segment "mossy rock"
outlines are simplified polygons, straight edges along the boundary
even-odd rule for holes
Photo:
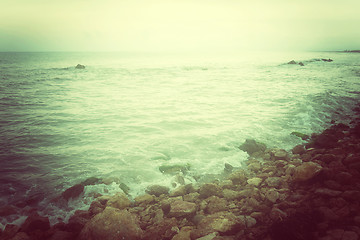
[[[180,172],[185,173],[190,170],[190,164],[186,164],[184,165],[163,165],[159,167],[160,172],[164,173],[165,174],[176,174]]]
[[[302,139],[303,140],[307,140],[311,137],[310,136],[299,132],[293,132],[290,134],[298,137]]]

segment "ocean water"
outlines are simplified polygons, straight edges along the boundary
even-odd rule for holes
[[[289,133],[296,131],[308,134],[319,132],[330,125],[331,120],[348,123],[353,117],[352,109],[359,103],[360,85],[360,54],[333,52],[308,52],[304,53],[247,53],[217,56],[205,55],[192,55],[109,53],[0,53],[0,207],[12,205],[22,208],[35,207],[53,223],[66,220],[74,210],[88,208],[94,192],[113,193],[120,190],[118,184],[87,186],[84,197],[70,202],[68,206],[58,206],[50,201],[68,188],[90,177],[115,178],[129,187],[131,198],[143,193],[147,185],[156,184],[172,187],[174,176],[161,173],[158,168],[163,165],[188,164],[190,171],[184,176],[185,182],[196,182],[194,176],[222,173],[225,162],[240,169],[248,156],[237,147],[249,137],[265,143],[269,147],[277,147],[289,150],[303,141]],[[21,212],[8,216],[0,216],[0,226],[10,222],[19,223],[24,219]],[[285,64],[292,59],[303,62],[305,66]],[[74,69],[78,63],[85,65],[86,69]],[[332,58],[333,62],[316,61],[322,58]]]

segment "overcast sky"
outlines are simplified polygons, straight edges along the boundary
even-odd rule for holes
[[[232,51],[255,50],[331,50],[360,49],[360,0],[301,0],[295,1],[285,0],[165,0],[7,0],[0,0],[0,51],[187,51]]]

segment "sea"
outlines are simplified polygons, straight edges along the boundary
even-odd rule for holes
[[[242,168],[249,155],[238,148],[247,139],[254,139],[265,144],[270,148],[281,148],[289,150],[304,141],[290,133],[297,132],[308,134],[321,132],[335,121],[350,124],[354,116],[353,108],[359,105],[360,93],[360,53],[342,52],[254,52],[221,54],[141,53],[118,52],[114,53],[54,52],[25,53],[15,52],[2,52],[0,59],[0,228],[9,223],[22,224],[29,210],[35,208],[41,215],[49,217],[51,223],[66,222],[75,210],[88,208],[97,193],[110,194],[123,191],[120,185],[125,186],[130,199],[145,193],[146,186],[157,184],[172,188],[176,187],[175,177],[181,177],[185,183],[195,183],[202,177],[220,175],[224,170],[224,165],[228,164],[235,168]],[[66,206],[57,204],[54,200],[68,188],[91,177],[114,180],[87,186],[80,198],[70,200]],[[158,167],[165,166],[187,166],[187,171],[179,172],[177,176],[161,172]],[[77,64],[85,65],[85,69],[76,69]],[[5,214],[10,205],[15,211]],[[287,64],[291,60],[305,64]]]

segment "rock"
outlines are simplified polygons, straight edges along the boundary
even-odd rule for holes
[[[47,217],[43,217],[37,214],[38,213],[33,213],[35,214],[30,215],[21,226],[21,231],[24,232],[28,233],[37,230],[46,231],[50,229],[50,223],[48,218]]]
[[[8,224],[6,225],[4,230],[0,236],[1,238],[5,239],[9,239],[15,236],[18,231],[20,230],[20,227],[16,225],[12,224]]]
[[[241,192],[228,189],[224,189],[223,191],[223,195],[225,199],[229,201],[239,199],[243,197],[244,197],[242,193],[241,195]]]
[[[82,182],[81,184],[84,186],[93,185],[97,184],[101,182],[101,179],[96,177],[89,177],[89,178]]]
[[[212,233],[211,233],[205,236],[198,238],[196,239],[199,240],[215,240],[219,234],[218,232],[214,232]]]
[[[248,168],[250,171],[257,172],[261,170],[261,166],[260,162],[256,161],[257,162],[253,162],[248,165]]]
[[[85,69],[85,66],[80,64],[77,64],[75,68],[76,69]]]
[[[300,155],[305,153],[305,149],[303,145],[298,145],[296,146],[292,149],[292,153],[295,154],[300,154]]]
[[[189,226],[185,226],[180,229],[179,233],[178,233],[170,240],[191,240],[190,236],[191,232],[193,229],[193,227]]]
[[[260,143],[252,139],[246,139],[244,143],[238,147],[240,148],[239,149],[246,152],[250,155],[251,155],[257,152],[264,152],[266,149],[266,145],[262,143]]]
[[[280,149],[276,148],[274,149],[273,150],[272,148],[271,153],[275,159],[276,160],[287,160],[288,156],[288,154],[284,149]]]
[[[299,132],[293,132],[290,134],[298,137],[302,139],[303,140],[308,140],[310,138],[309,135],[304,134]]]
[[[15,236],[10,239],[11,240],[31,240],[31,238],[24,232],[18,232]]]
[[[150,226],[146,228],[144,238],[142,239],[151,240],[168,239],[172,239],[176,234],[180,232],[178,226],[178,224],[175,218],[174,218],[169,219],[167,218],[162,221],[156,224]]]
[[[217,185],[213,183],[207,183],[205,184],[204,184],[200,187],[199,192],[200,195],[198,196],[201,198],[207,198],[211,196],[215,196],[222,197],[223,195],[222,189]]]
[[[190,164],[187,164],[183,165],[163,165],[159,167],[160,172],[164,173],[165,174],[174,174],[174,175],[179,173],[180,172],[184,174],[186,174],[190,169]]]
[[[245,222],[242,222],[238,221],[238,219],[233,213],[229,212],[217,212],[217,213],[210,215],[208,215],[201,219],[196,229],[192,231],[191,236],[192,239],[196,239],[205,236],[214,232],[218,232],[222,235],[231,235],[243,229],[245,229]]]
[[[342,236],[341,240],[358,240],[359,238],[358,234],[352,231],[345,231]]]
[[[333,197],[341,195],[343,193],[340,191],[333,190],[326,188],[319,188],[317,189],[316,189],[314,193],[320,195],[329,197]]]
[[[234,167],[231,165],[227,163],[225,163],[224,170],[225,173],[231,173],[232,172]]]
[[[186,188],[183,184],[182,186],[180,186],[175,189],[171,192],[170,192],[169,196],[172,197],[183,196],[187,194]]]
[[[151,195],[154,195],[158,197],[163,194],[168,194],[170,189],[167,187],[159,185],[151,185],[150,187],[149,185],[145,191],[147,191],[145,192]]]
[[[74,233],[63,231],[56,231],[49,240],[69,240],[76,239],[76,235]]]
[[[290,60],[292,61],[288,62],[288,64],[297,64],[294,60]]]
[[[306,181],[311,179],[317,175],[318,175],[322,168],[319,164],[312,162],[305,162],[298,166],[294,169],[294,173],[292,177],[293,181],[297,182]]]
[[[130,206],[131,204],[130,200],[127,197],[124,193],[118,193],[113,196],[107,201],[106,206],[108,206],[119,209],[123,209]]]
[[[262,182],[264,180],[258,177],[253,177],[255,178],[248,179],[247,182],[250,186],[251,185],[258,187]]]
[[[233,182],[233,184],[240,185],[244,185],[246,184],[246,180],[247,180],[246,174],[244,170],[240,170],[236,171],[230,174],[231,175],[227,178]]]
[[[78,240],[107,240],[122,239],[137,240],[142,238],[143,232],[139,225],[139,221],[136,216],[130,213],[126,210],[121,210],[111,207],[106,207],[104,211],[93,217],[84,227],[79,235]]]
[[[136,199],[134,199],[136,204],[141,205],[146,205],[151,203],[155,200],[154,199],[153,195],[147,194],[143,194],[145,195],[141,195],[134,198]]]
[[[329,58],[330,59],[321,59],[322,61],[327,62],[332,62],[333,60]]]
[[[120,183],[119,185],[120,189],[122,189],[125,194],[128,195],[130,190],[130,188],[124,183]]]
[[[269,177],[265,179],[265,183],[270,187],[280,188],[280,187],[282,183],[282,178],[278,177]]]
[[[279,192],[274,189],[269,189],[265,194],[266,200],[267,198],[270,202],[274,203],[278,200],[280,195],[279,196]]]
[[[300,62],[299,63],[300,66],[304,66],[304,63]]]
[[[92,202],[89,208],[88,212],[89,212],[91,216],[95,216],[97,214],[101,212],[105,209],[105,205],[101,204],[101,202],[97,200],[96,200]]]
[[[84,190],[84,185],[80,184],[77,184],[73,186],[64,191],[61,196],[67,201],[72,198],[76,198],[80,196],[80,194],[82,194]]]
[[[220,198],[216,196],[212,196],[206,199],[207,204],[205,210],[206,213],[208,214],[212,214],[220,211],[224,211],[228,209],[228,204],[226,200],[222,198]]]
[[[170,210],[168,214],[169,217],[186,217],[195,213],[197,207],[195,203],[183,201],[181,200],[176,200],[170,204]]]
[[[87,211],[81,210],[77,210],[73,216],[71,216],[68,222],[66,229],[68,231],[78,234],[89,220],[90,218],[90,213]]]
[[[183,196],[183,200],[185,201],[192,202],[196,202],[198,199],[200,194],[196,192],[192,192],[194,193],[190,193],[188,194]]]

